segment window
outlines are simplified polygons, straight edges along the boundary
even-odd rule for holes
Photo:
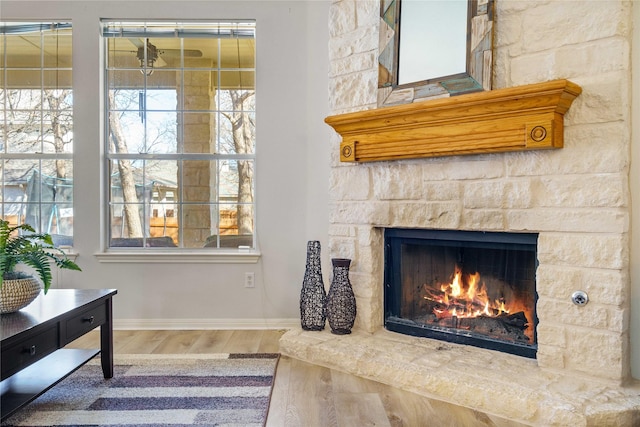
[[[255,248],[254,207],[255,127],[255,22],[127,22],[104,20],[101,30],[105,41],[106,155],[109,247],[182,248]]]
[[[2,123],[0,135],[0,216],[14,225],[25,223],[30,224],[38,232],[51,233],[56,246],[68,246],[73,244],[73,128],[71,79],[72,73],[71,24],[63,22],[1,22],[0,27],[0,119]]]

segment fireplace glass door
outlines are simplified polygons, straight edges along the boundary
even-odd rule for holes
[[[462,231],[410,229],[385,229],[385,327],[390,330],[416,336],[420,336],[476,346],[534,358],[536,351],[536,289],[535,282],[537,234],[472,232]]]

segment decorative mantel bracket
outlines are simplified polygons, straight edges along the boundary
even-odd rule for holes
[[[340,148],[340,160],[344,162],[363,162],[471,154],[558,148],[563,147],[563,127],[564,115],[573,101],[582,91],[581,87],[567,80],[556,80],[548,82],[463,95],[331,116],[324,120],[342,136]]]

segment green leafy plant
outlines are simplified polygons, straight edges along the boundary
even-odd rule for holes
[[[8,221],[0,220],[0,288],[3,281],[28,277],[27,273],[15,270],[19,264],[28,265],[34,269],[42,281],[45,295],[52,283],[51,264],[52,260],[59,268],[82,271],[76,263],[69,259],[63,251],[54,247],[52,237],[45,233],[37,233],[29,224],[23,224],[11,227]],[[21,234],[20,231],[28,232],[30,234]]]

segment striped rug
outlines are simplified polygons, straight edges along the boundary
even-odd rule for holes
[[[216,354],[212,355],[115,355],[115,376],[109,380],[104,380],[98,360],[93,360],[34,401],[3,422],[1,426],[101,426],[133,427],[166,426],[174,427],[193,426],[263,426],[266,420],[275,372],[279,358],[279,354]]]

